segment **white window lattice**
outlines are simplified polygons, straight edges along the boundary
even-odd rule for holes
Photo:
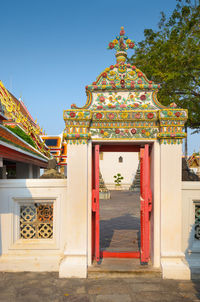
[[[23,239],[49,239],[53,238],[53,203],[33,203],[29,204],[26,204],[20,205],[20,237]]]
[[[195,206],[195,233],[194,235],[195,239],[200,240],[200,203],[196,203]]]

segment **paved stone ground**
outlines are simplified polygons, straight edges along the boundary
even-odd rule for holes
[[[100,245],[101,249],[105,250],[120,251],[139,251],[140,225],[140,195],[138,192],[122,191],[111,191],[111,199],[107,200],[100,200]]]
[[[154,301],[171,302],[195,302],[200,301],[200,280],[189,281],[163,280],[159,278],[136,278],[128,279],[129,278],[119,279],[59,279],[57,273],[0,273],[0,302],[68,302],[140,302],[150,302]]]

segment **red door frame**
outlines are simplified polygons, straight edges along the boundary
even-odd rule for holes
[[[150,187],[150,165],[149,146],[147,143],[144,148],[141,148],[140,155],[140,199],[141,204],[140,207],[141,231],[141,246],[140,250],[141,256],[141,262],[144,263],[148,263],[148,262],[150,258],[150,213],[152,209],[152,195]]]
[[[98,262],[99,262],[100,258],[100,235],[99,214],[99,145],[95,145],[92,150],[92,258]]]
[[[92,155],[92,258],[98,262],[100,258],[141,258],[141,263],[148,263],[149,259],[150,252],[149,243],[150,245],[149,233],[150,227],[149,214],[151,210],[151,201],[150,178],[150,168],[149,145],[145,143],[145,147],[141,147],[137,145],[101,145],[103,146],[95,145],[93,146]],[[104,152],[140,152],[141,164],[141,247],[140,252],[118,252],[100,251],[100,243],[99,208],[99,151]]]

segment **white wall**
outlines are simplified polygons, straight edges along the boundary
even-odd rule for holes
[[[153,266],[159,268],[160,266],[160,252],[161,254],[160,246],[161,242],[160,234],[161,230],[160,221],[160,209],[161,211],[160,202],[160,161],[158,160],[160,157],[160,145],[157,141],[152,144],[152,149],[150,155],[150,171],[151,175],[150,179],[150,183],[152,194],[152,211],[150,215],[150,255]]]
[[[14,180],[0,180],[0,228],[0,271],[59,271],[59,263],[63,255],[64,247],[66,243],[67,228],[66,227],[67,199],[67,180],[63,179],[19,179]],[[20,215],[20,205],[25,203],[42,202],[49,202],[49,201],[53,202],[53,239],[24,239],[20,238],[19,229],[20,231],[20,223],[19,219]]]
[[[68,184],[67,198],[68,202],[67,209],[66,221],[67,229],[67,243],[64,250],[64,256],[60,264],[59,273],[59,277],[81,277],[83,278],[87,276],[88,253],[87,249],[88,245],[88,175],[92,170],[88,171],[88,155],[89,149],[92,145],[82,144],[77,145],[75,144],[68,144],[68,176],[67,180]],[[91,190],[91,184],[90,186],[90,192]]]
[[[191,181],[186,182],[182,182],[182,250],[186,257],[186,259],[192,273],[196,273],[194,272],[200,273],[200,240],[197,240],[194,236],[195,232],[194,228],[195,224],[195,205],[198,204],[200,205],[200,181],[196,182]]]
[[[139,161],[137,152],[103,152],[103,160],[100,159],[100,170],[102,174],[104,181],[108,188],[113,189],[115,185],[114,180],[114,176],[118,173],[120,173],[124,178],[121,183],[124,188],[129,189],[130,184],[131,185],[136,173],[138,166]],[[120,155],[123,159],[123,163],[119,163],[119,159]]]
[[[181,177],[181,168],[182,148],[181,144],[169,145],[171,144],[161,144],[160,149],[160,188],[161,192],[160,197],[161,213],[160,217],[161,221],[161,265],[163,278],[172,279],[190,279],[190,271],[184,260],[184,254],[182,251],[182,205],[181,184],[182,186]]]

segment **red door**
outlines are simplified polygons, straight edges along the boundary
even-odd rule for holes
[[[99,145],[95,145],[92,150],[93,154],[92,155],[92,202],[92,258],[98,262],[100,259],[100,239],[99,212]]]
[[[100,259],[100,254],[103,258],[107,257],[112,258],[114,257],[119,258],[141,258],[141,263],[148,263],[150,256],[150,214],[152,206],[152,200],[150,186],[150,167],[149,146],[147,143],[144,148],[131,148],[125,149],[127,152],[140,151],[140,180],[141,184],[140,193],[141,197],[140,212],[141,238],[141,243],[140,252],[135,251],[129,252],[118,252],[100,251],[100,236],[99,213],[99,149],[99,145],[93,146],[92,153],[92,258],[98,262]],[[119,152],[118,148],[113,148],[110,146],[101,150]],[[123,152],[124,146],[119,146],[121,152],[122,150]]]
[[[150,187],[150,163],[149,150],[149,146],[147,143],[144,148],[141,148],[140,153],[140,189],[141,209],[140,207],[141,215],[141,246],[140,250],[141,254],[141,262],[144,263],[148,263],[150,256],[150,214],[152,207],[152,195]]]

